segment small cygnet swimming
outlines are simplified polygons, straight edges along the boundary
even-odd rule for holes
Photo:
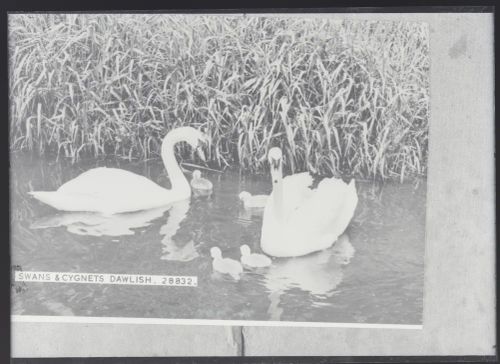
[[[243,265],[256,268],[265,267],[271,265],[272,261],[270,258],[263,254],[251,253],[250,247],[245,244],[240,247],[240,251],[242,255],[241,257],[241,261]]]
[[[243,272],[243,268],[240,262],[229,258],[223,258],[220,248],[216,247],[212,247],[210,250],[210,253],[213,259],[212,264],[214,271],[225,274],[229,274],[234,280],[239,280],[240,276]]]
[[[201,176],[201,172],[198,170],[194,170],[192,173],[192,178],[190,184],[193,189],[202,192],[211,192],[213,188],[213,184],[209,180],[202,177]]]
[[[246,209],[259,208],[265,208],[269,195],[251,195],[248,191],[244,191],[239,194],[239,198],[243,203],[243,204]]]

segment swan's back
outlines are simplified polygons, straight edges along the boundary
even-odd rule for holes
[[[294,226],[301,227],[304,232],[307,231],[313,234],[323,234],[337,238],[344,232],[353,216],[358,200],[354,180],[346,185],[342,180],[331,177],[323,179],[309,197],[309,198],[289,216],[289,226],[294,227]]]
[[[107,214],[142,210],[162,206],[170,202],[172,198],[171,192],[144,177],[128,171],[114,168],[99,167],[82,173],[77,177],[63,184],[57,191],[49,192],[39,191],[29,193],[39,200],[59,210],[66,211],[80,211],[101,212]]]
[[[57,191],[62,193],[71,194],[75,193],[92,195],[92,196],[105,198],[110,195],[120,195],[124,197],[128,195],[132,192],[137,192],[142,189],[148,193],[162,193],[166,190],[145,177],[125,170],[114,168],[99,167],[84,172],[75,178],[62,185]]]

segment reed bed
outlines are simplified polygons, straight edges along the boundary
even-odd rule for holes
[[[425,24],[404,22],[374,22],[334,21],[324,18],[228,16],[89,14],[18,14],[9,16],[10,101],[10,127],[11,149],[68,157],[75,163],[81,158],[96,158],[111,155],[133,159],[157,158],[162,138],[170,129],[188,124],[209,134],[208,160],[210,165],[218,168],[241,167],[253,173],[266,170],[266,154],[271,146],[282,146],[287,168],[292,172],[308,170],[314,173],[399,180],[426,174],[428,145],[428,114],[429,82],[428,31]],[[188,148],[180,147],[180,153],[187,158]]]

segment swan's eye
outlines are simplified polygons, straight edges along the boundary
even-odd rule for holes
[[[279,181],[275,180],[274,179],[274,183],[277,183]]]

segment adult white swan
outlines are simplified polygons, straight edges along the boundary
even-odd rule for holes
[[[108,215],[136,211],[158,207],[189,198],[191,194],[190,185],[176,161],[174,153],[174,145],[180,142],[187,142],[192,148],[196,148],[201,158],[205,159],[201,147],[201,143],[206,141],[206,135],[191,127],[179,127],[169,132],[162,141],[161,155],[171,183],[171,189],[165,189],[147,178],[125,170],[102,167],[89,170],[62,185],[57,191],[48,192],[34,191],[29,193],[38,200],[59,210],[68,211],[77,211],[98,212]]]
[[[273,189],[264,211],[261,238],[261,248],[266,254],[277,257],[287,257],[300,256],[325,249],[331,246],[345,230],[353,216],[358,200],[354,180],[347,184],[337,178],[324,178],[314,190],[310,188],[313,182],[312,176],[307,172],[296,174],[282,178],[282,151],[278,148],[272,148],[268,155],[272,177]]]

